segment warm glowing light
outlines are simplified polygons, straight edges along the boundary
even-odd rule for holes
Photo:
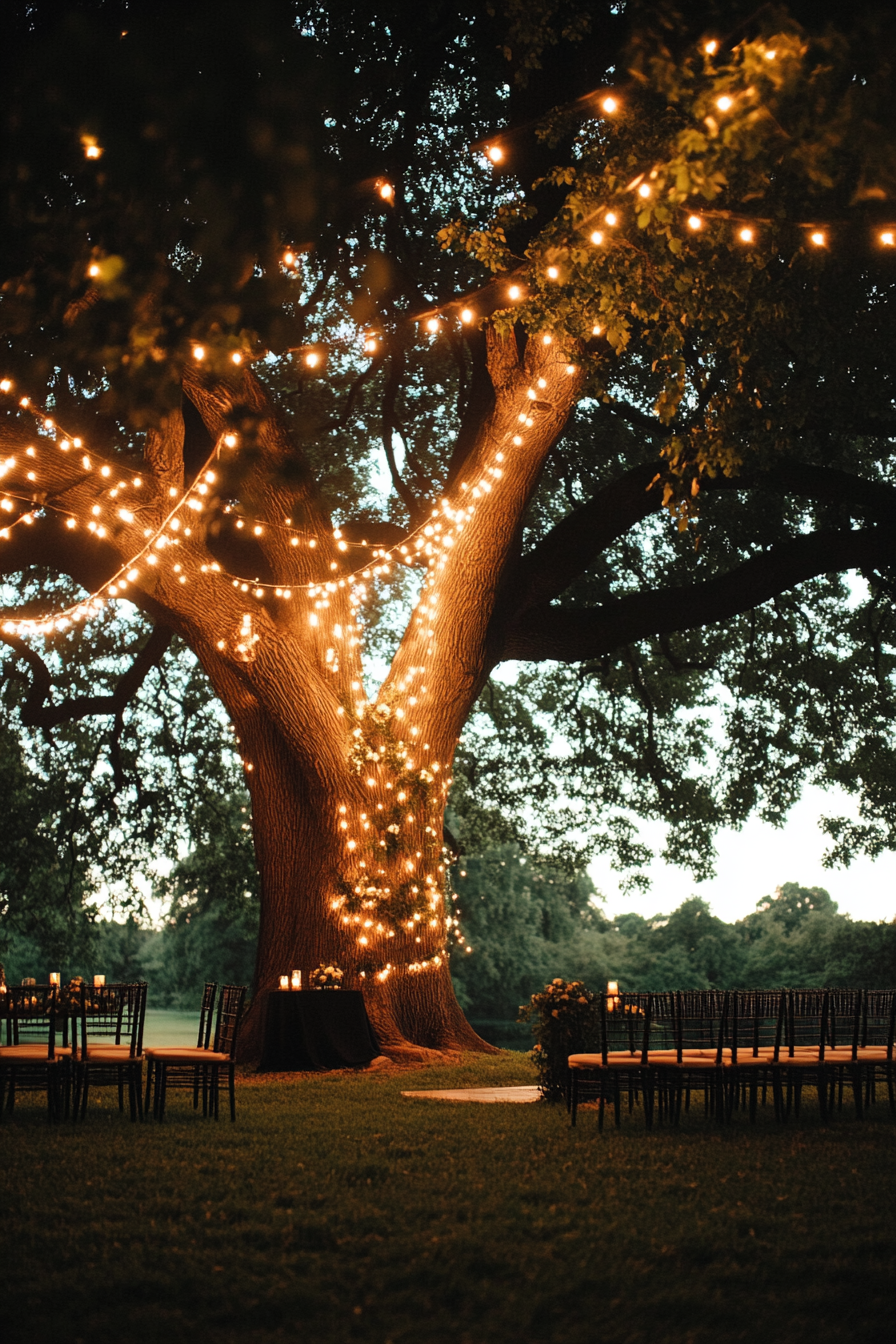
[[[375,337],[367,337],[364,342],[364,349],[365,353],[372,354],[376,353],[379,345]]]
[[[241,365],[243,357],[240,352],[233,352],[231,356],[231,362],[235,365]]]
[[[892,246],[896,245],[896,234],[892,231],[887,231],[880,233],[880,242],[885,246]],[[4,385],[0,384],[0,388]],[[3,390],[7,390],[5,387]]]
[[[549,279],[555,280],[559,278],[559,271],[558,267],[552,265],[552,266],[547,267],[546,274]]]
[[[97,263],[92,263],[88,268],[87,275],[92,278],[98,278],[101,272],[100,267]]]
[[[514,301],[520,299],[522,291],[518,285],[511,285],[508,290],[508,297]]]
[[[294,267],[296,263],[296,256],[291,250],[284,253],[282,260],[285,267]]]
[[[394,196],[394,189],[391,183],[384,181],[379,184],[378,190],[380,197],[385,201],[391,201]]]
[[[769,49],[764,53],[765,59],[770,61],[776,58],[776,49]]]
[[[688,227],[693,231],[699,231],[703,226],[703,222],[700,216],[692,214],[688,218]]]
[[[460,319],[463,324],[470,324],[474,319],[474,314],[472,310],[468,308],[464,308],[460,314]]]
[[[504,152],[500,146],[496,145],[492,145],[487,148],[486,152],[487,156],[493,164],[497,164],[503,161],[504,157]]]
[[[601,108],[606,114],[611,115],[618,110],[619,105],[616,99],[612,96],[608,96],[601,101]]]
[[[320,363],[320,356],[314,351],[306,353],[304,360],[306,366],[313,369]]]
[[[810,240],[814,246],[821,247],[825,245],[826,239],[824,232],[816,230],[810,234]]]
[[[705,54],[709,56],[715,55],[719,47],[718,41],[713,39],[706,42],[703,49]]]
[[[601,335],[602,329],[600,325],[595,324],[592,328],[592,335],[596,337]]]
[[[716,101],[716,105],[719,110],[724,112],[729,110],[733,105],[733,99],[727,95],[721,95]]]
[[[594,245],[598,246],[602,244],[604,240],[604,236],[602,232],[596,230],[590,234],[590,240]]]
[[[639,196],[645,199],[649,197],[653,193],[651,188],[647,183],[643,183],[637,188]]]
[[[201,345],[196,344],[192,349],[193,358],[198,361],[202,361],[205,357],[205,348]]]
[[[438,319],[434,317],[427,320],[425,324],[425,327],[427,331],[433,334],[437,333],[440,329],[440,323]]]
[[[96,138],[92,136],[84,135],[80,139],[84,150],[85,157],[91,160],[97,160],[102,156],[103,150],[97,143]]]
[[[745,243],[750,243],[754,241],[754,231],[748,227],[744,227],[739,231],[738,236],[741,241]]]
[[[613,211],[607,212],[604,218],[607,225],[611,227],[615,226],[618,222],[618,215]]]

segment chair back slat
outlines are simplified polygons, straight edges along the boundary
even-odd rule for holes
[[[209,1048],[214,1020],[214,1008],[218,987],[217,982],[205,982],[201,1003],[197,1042],[197,1048],[204,1049]]]

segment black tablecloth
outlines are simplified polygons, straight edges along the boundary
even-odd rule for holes
[[[379,1043],[367,1015],[361,991],[319,990],[315,991],[272,991],[268,997],[262,1058],[258,1069],[263,1072],[282,1072],[364,1066],[381,1053]]]

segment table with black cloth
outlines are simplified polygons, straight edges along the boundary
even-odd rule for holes
[[[259,1072],[288,1072],[364,1066],[381,1054],[378,1040],[368,1018],[361,991],[339,990],[273,991],[268,995],[262,1056]]]

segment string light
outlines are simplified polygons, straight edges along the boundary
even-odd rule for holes
[[[616,99],[612,96],[607,96],[602,100],[601,105],[602,110],[607,114],[610,115],[614,114],[618,109],[619,105]]]
[[[502,162],[505,156],[501,147],[497,145],[491,145],[486,150],[486,155],[492,163],[497,165]]]
[[[694,232],[701,230],[703,226],[703,220],[699,215],[691,214],[688,218],[688,227]]]

